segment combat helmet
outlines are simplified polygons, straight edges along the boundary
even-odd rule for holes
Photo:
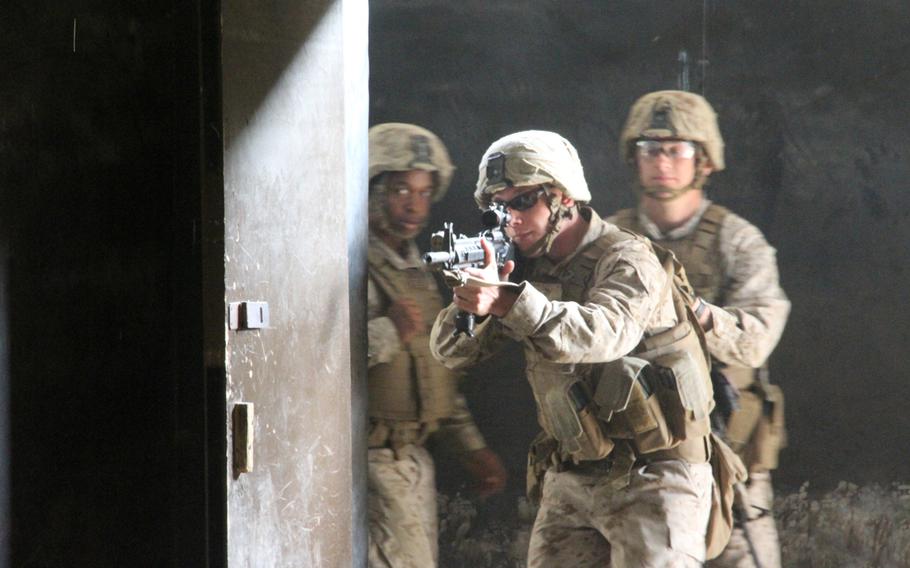
[[[667,90],[654,92],[644,95],[633,104],[620,137],[620,149],[623,161],[634,162],[634,143],[641,138],[664,138],[688,140],[699,143],[707,156],[714,171],[724,170],[724,146],[715,111],[705,98],[695,93],[680,91]]]
[[[369,146],[369,175],[371,190],[378,176],[386,172],[421,170],[435,173],[436,181],[432,198],[433,202],[437,202],[442,198],[449,186],[454,170],[446,148],[438,137],[428,130],[416,125],[404,123],[384,123],[371,127],[368,132]]]
[[[497,140],[487,150],[480,161],[478,181],[474,195],[476,203],[482,208],[488,207],[494,194],[508,187],[528,186],[542,184],[550,184],[561,189],[569,197],[581,203],[589,202],[591,197],[577,151],[569,141],[554,132],[532,130],[513,133]]]
[[[510,134],[494,142],[487,150],[480,161],[478,180],[474,195],[475,200],[482,209],[489,206],[495,194],[509,187],[544,185],[548,188],[559,188],[566,196],[581,204],[590,202],[591,196],[577,151],[570,142],[558,134],[548,131],[530,130]],[[567,208],[555,195],[548,193],[549,205],[551,213],[548,234],[528,254],[550,251],[553,239],[559,231],[561,220],[572,217],[574,208]]]

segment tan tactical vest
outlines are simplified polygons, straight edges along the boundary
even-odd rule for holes
[[[672,251],[685,268],[688,279],[697,294],[709,303],[722,305],[724,301],[723,279],[725,271],[721,258],[718,235],[724,219],[729,213],[728,209],[712,203],[705,211],[696,229],[684,238],[672,240],[666,239],[653,241],[662,247]],[[615,214],[613,222],[618,226],[640,234],[645,234],[644,229],[639,222],[638,213],[635,209],[624,209]]]
[[[720,228],[726,216],[731,212],[727,209],[712,203],[705,211],[696,228],[688,235],[679,239],[653,240],[656,244],[673,252],[684,267],[689,281],[698,296],[711,304],[723,305],[725,292],[723,284],[725,269],[722,263],[719,235]],[[728,379],[741,389],[747,388],[754,382],[755,370],[747,367],[726,367],[724,372]],[[624,209],[614,215],[614,224],[640,234],[646,234],[639,221],[638,212],[634,209]]]
[[[368,257],[370,277],[385,298],[386,305],[403,296],[410,298],[416,302],[425,320],[427,330],[425,334],[415,336],[390,362],[378,364],[370,368],[368,379],[368,413],[371,418],[428,423],[452,416],[457,392],[457,375],[435,360],[429,349],[429,332],[438,313],[443,307],[435,281],[430,273],[417,269],[399,270],[380,254],[375,254],[371,251]]]
[[[560,452],[574,461],[597,460],[609,455],[617,440],[630,440],[639,455],[678,447],[683,441],[706,436],[711,431],[708,416],[714,403],[707,363],[707,352],[701,335],[685,312],[686,308],[682,301],[674,301],[681,322],[669,330],[644,339],[638,349],[628,356],[609,363],[595,364],[571,364],[548,361],[535,349],[526,349],[527,375],[538,405],[539,420],[546,433],[559,442]],[[585,303],[596,264],[611,247],[624,240],[642,238],[626,231],[613,230],[591,243],[554,276],[536,273],[533,265],[526,279],[551,300]],[[665,288],[665,298],[676,297],[671,283]],[[667,253],[665,259],[672,264],[673,257]]]
[[[783,394],[778,387],[758,380],[760,371],[749,367],[726,365],[715,362],[725,376],[740,392],[739,409],[733,412],[727,424],[726,438],[732,448],[742,457],[750,471],[758,471],[777,468],[779,450],[786,445],[783,409]],[[695,230],[684,238],[672,240],[668,239],[653,241],[663,247],[672,250],[684,267],[696,294],[712,304],[722,305],[726,299],[723,283],[725,271],[721,258],[719,233],[721,225],[730,211],[723,207],[712,203],[705,211]],[[615,225],[644,234],[636,209],[626,209],[618,212],[613,218]],[[764,416],[766,402],[771,403],[772,413],[768,416]]]

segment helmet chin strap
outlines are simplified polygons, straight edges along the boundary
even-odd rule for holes
[[[682,188],[672,189],[660,187],[646,187],[639,185],[638,188],[638,192],[658,201],[667,202],[677,199],[691,189],[696,189],[693,184]]]
[[[572,218],[575,207],[567,207],[563,205],[559,196],[548,192],[547,196],[550,213],[547,232],[529,250],[522,253],[530,258],[548,254],[552,248],[554,242],[562,227],[564,221]]]

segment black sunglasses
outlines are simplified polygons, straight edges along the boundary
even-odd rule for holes
[[[537,189],[523,193],[507,201],[501,201],[493,200],[496,204],[515,211],[526,211],[535,205],[539,199],[541,195],[545,194],[547,189],[545,185],[541,185]]]

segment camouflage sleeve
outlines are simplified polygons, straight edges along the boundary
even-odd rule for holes
[[[391,319],[385,316],[381,298],[372,279],[368,279],[368,300],[367,304],[368,318],[368,368],[380,363],[387,363],[402,349],[397,330]]]
[[[454,322],[457,308],[451,303],[438,314],[431,331],[430,342],[430,349],[435,358],[448,368],[456,370],[470,366],[496,353],[508,339],[497,319],[489,316],[480,322],[476,323],[474,331],[475,337],[471,338],[464,334],[454,335],[455,327]]]
[[[756,368],[762,365],[776,346],[783,331],[790,309],[790,303],[780,285],[775,252],[758,229],[740,217],[730,214],[720,230],[721,253],[725,266],[724,306],[707,305],[712,312],[713,326],[706,336],[711,354],[724,363]]]
[[[486,443],[469,410],[464,395],[458,394],[455,401],[455,410],[450,417],[440,422],[439,428],[434,435],[438,442],[450,448],[459,453],[464,453],[477,450],[486,447]]]
[[[500,321],[511,333],[527,342],[545,359],[559,363],[588,363],[612,361],[632,351],[641,340],[644,333],[655,322],[671,327],[675,322],[669,297],[663,294],[668,277],[646,243],[636,240],[626,240],[615,246],[598,262],[584,304],[564,301],[551,301],[530,283],[524,283],[513,307]]]

